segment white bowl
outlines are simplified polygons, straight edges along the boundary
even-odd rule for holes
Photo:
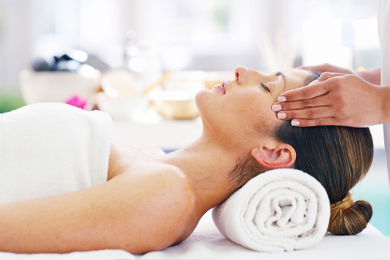
[[[108,96],[104,92],[100,92],[96,94],[96,99],[99,110],[106,112],[111,115],[112,119],[117,119],[134,120],[138,114],[142,114],[148,106],[148,101],[145,96],[137,96],[122,98],[113,98]]]
[[[99,86],[100,75],[99,71],[90,67],[86,70],[81,70],[78,72],[37,72],[26,70],[20,72],[19,76],[21,91],[23,97],[26,104],[29,104],[41,102],[64,102],[76,95],[84,99],[90,99],[96,92]]]

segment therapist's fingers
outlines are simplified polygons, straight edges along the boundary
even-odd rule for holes
[[[299,127],[311,127],[316,126],[335,125],[344,125],[333,117],[325,117],[327,118],[308,119],[294,119],[291,121],[291,125]]]
[[[326,72],[322,73],[320,77],[317,79],[317,83],[318,82],[322,82],[330,79],[336,77],[343,76],[346,74],[344,73],[337,73],[329,72]],[[314,84],[316,81],[314,81],[311,83],[309,83],[309,85],[312,85],[312,83]]]
[[[284,102],[277,102],[272,105],[272,110],[275,112],[283,112],[292,110],[303,109],[307,108],[316,107],[329,106],[332,102],[332,97],[328,95],[324,95],[310,99],[305,99],[296,101]]]
[[[339,85],[339,79],[346,74],[340,73],[323,73],[318,80],[313,81],[307,86],[306,86],[292,90],[287,91],[279,95],[278,100],[280,102],[288,102],[302,100],[307,100],[327,94],[331,90]]]
[[[298,68],[300,69],[307,70],[311,70],[323,73],[324,72],[342,73],[347,74],[353,74],[353,71],[352,71],[348,69],[336,66],[328,63],[324,63],[324,64],[315,65],[311,66],[302,66]]]
[[[312,70],[320,72],[332,71],[336,70],[333,68],[336,67],[328,63],[323,63],[325,64],[321,64],[309,66],[302,66],[297,69],[308,70]]]
[[[287,91],[278,96],[278,100],[279,102],[283,102],[288,101],[288,102],[300,100],[311,99],[325,94],[328,93],[329,89],[328,88],[328,84],[327,84],[323,82],[313,82],[313,84],[308,85],[308,86]]]
[[[296,110],[282,111],[281,111],[277,113],[277,118],[280,119],[284,120],[301,119],[316,119],[330,117],[334,114],[333,109],[332,109],[327,106],[322,106],[324,107],[315,107]]]

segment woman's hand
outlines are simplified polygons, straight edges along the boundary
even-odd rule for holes
[[[361,127],[383,123],[386,109],[384,105],[386,102],[384,93],[385,89],[368,82],[359,77],[349,70],[329,65],[325,65],[329,68],[339,73],[323,72],[319,79],[302,88],[288,91],[280,95],[277,102],[271,108],[276,112],[279,119],[288,120],[292,120],[292,125],[300,126],[339,125],[355,127]]]

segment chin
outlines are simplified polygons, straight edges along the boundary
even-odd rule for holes
[[[199,112],[200,114],[203,107],[204,107],[208,100],[210,95],[210,90],[203,89],[203,90],[198,91],[195,96],[195,101],[197,108]]]
[[[215,101],[213,103],[212,96],[212,91],[210,90],[205,89],[198,91],[195,97],[195,101],[199,114],[200,117],[205,124],[204,119],[210,116],[206,116],[209,114],[212,105]]]

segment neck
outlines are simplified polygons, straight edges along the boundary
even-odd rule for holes
[[[210,209],[220,204],[233,193],[232,184],[229,178],[229,174],[236,165],[236,161],[239,156],[238,152],[234,152],[220,145],[212,140],[212,138],[208,138],[202,135],[197,141],[184,148],[178,150],[174,152],[167,154],[162,157],[163,162],[180,168],[187,176],[191,181],[195,191],[197,207],[201,216]]]

